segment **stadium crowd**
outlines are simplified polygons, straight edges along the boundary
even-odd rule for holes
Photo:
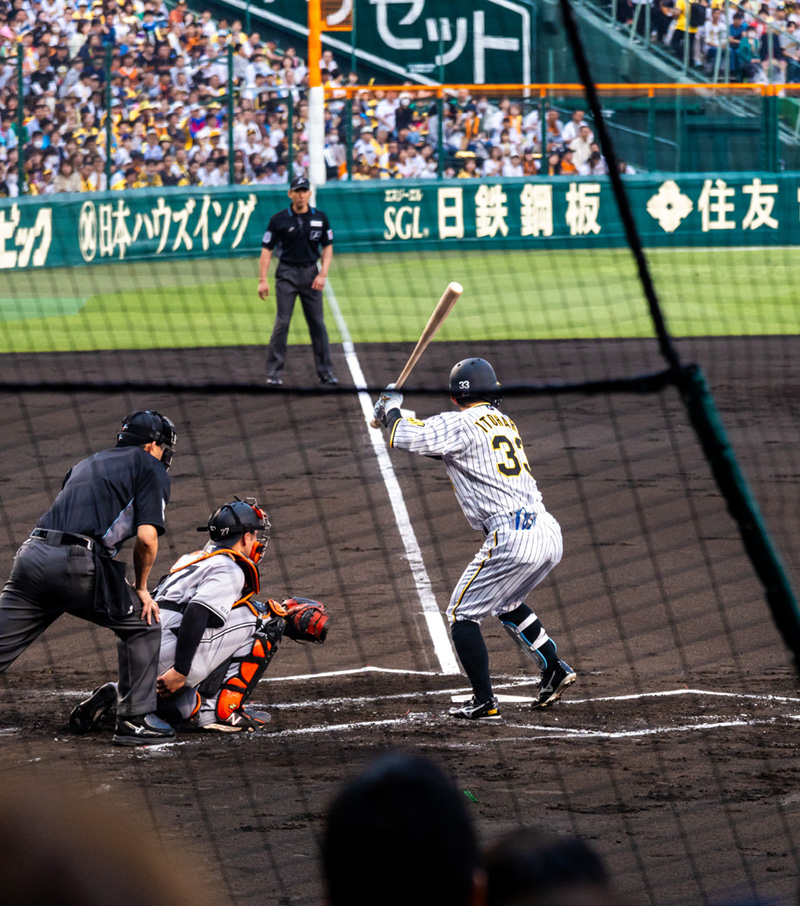
[[[646,18],[642,13],[643,4],[650,3],[651,38],[669,47],[682,60],[687,53],[691,65],[708,73],[725,71],[726,62],[730,80],[759,83],[800,83],[800,4],[781,0],[743,0],[727,3],[723,0],[617,0],[617,18],[630,26],[635,22],[640,33],[646,26]]]
[[[222,186],[231,182],[231,153],[233,184],[278,185],[307,172],[307,68],[292,46],[281,50],[273,39],[244,31],[241,21],[214,20],[210,12],[193,13],[182,0],[169,10],[161,0],[0,0],[0,197],[168,186]],[[541,124],[537,105],[529,111],[509,99],[474,98],[462,90],[443,104],[443,161],[438,165],[438,109],[431,91],[407,83],[401,91],[359,90],[348,109],[344,87],[358,85],[358,74],[343,72],[328,49],[321,60],[323,82],[327,87],[325,162],[329,179],[380,179],[462,177],[605,173],[605,163],[580,110],[564,123],[553,110]],[[233,86],[232,148],[229,141],[229,81]],[[22,56],[22,124],[20,128],[18,54]],[[107,164],[107,104],[112,124],[110,159]],[[232,80],[228,71],[228,47],[232,49]],[[348,168],[348,140],[353,160]]]

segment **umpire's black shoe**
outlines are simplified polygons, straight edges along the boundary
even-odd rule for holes
[[[461,707],[455,707],[448,710],[451,717],[477,721],[492,720],[500,720],[500,714],[498,700],[494,697],[486,702],[480,704],[474,696]]]
[[[282,378],[275,376],[271,376],[266,378],[266,385],[282,385]]]
[[[320,376],[320,383],[327,385],[337,385],[339,382],[333,373],[328,373]]]
[[[72,711],[69,718],[69,729],[72,734],[83,735],[94,729],[104,715],[117,704],[117,688],[115,683],[108,683],[96,689],[91,696],[77,705]]]
[[[116,745],[131,746],[152,745],[164,743],[175,738],[175,729],[152,713],[148,715],[124,717],[118,717],[116,725],[116,731],[112,741]]]
[[[550,707],[558,701],[566,689],[576,681],[576,674],[566,662],[558,660],[554,665],[545,669],[542,674],[538,699],[531,707],[538,709]]]

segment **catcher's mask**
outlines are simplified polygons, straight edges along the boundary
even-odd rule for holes
[[[131,412],[124,420],[120,431],[117,436],[117,446],[143,446],[150,442],[154,442],[162,448],[163,453],[161,461],[169,470],[177,440],[177,434],[174,423],[168,418],[153,410]]]
[[[257,539],[247,557],[257,564],[263,555],[269,541],[271,524],[267,513],[258,506],[255,498],[247,498],[243,501],[236,497],[234,501],[221,505],[209,518],[207,526],[198,527],[199,532],[209,531],[210,539],[216,543],[234,542],[246,533],[253,532],[257,534]]]
[[[459,402],[480,401],[486,401],[494,405],[499,405],[501,398],[499,391],[501,386],[490,363],[480,358],[470,358],[458,362],[451,371],[449,379],[449,388],[451,397]]]

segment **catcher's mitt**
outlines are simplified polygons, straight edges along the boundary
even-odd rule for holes
[[[287,614],[282,618],[286,621],[284,635],[298,642],[305,642],[324,643],[328,632],[328,626],[329,616],[324,605],[320,601],[297,597],[287,599],[282,602]]]

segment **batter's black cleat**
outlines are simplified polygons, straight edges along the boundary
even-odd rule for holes
[[[337,385],[339,382],[333,373],[329,373],[324,375],[320,376],[320,383],[327,385]]]
[[[461,707],[455,707],[448,710],[451,717],[475,721],[500,720],[500,714],[498,700],[494,697],[486,702],[480,704],[474,696]]]
[[[203,731],[231,733],[242,732],[252,732],[262,729],[271,718],[268,713],[244,708],[240,708],[232,712],[227,719],[217,718],[209,724],[202,725],[198,728]]]
[[[91,696],[77,705],[72,711],[69,718],[69,732],[76,735],[84,735],[95,728],[103,716],[116,706],[117,700],[117,688],[115,683],[108,683],[94,690]]]
[[[117,716],[116,731],[112,741],[114,745],[129,746],[155,745],[169,742],[175,738],[175,730],[171,725],[151,713],[147,715],[124,717]]]
[[[538,699],[533,705],[533,709],[541,709],[550,707],[560,699],[565,690],[575,682],[576,674],[568,664],[562,660],[558,660],[553,666],[545,669],[542,674]]]

